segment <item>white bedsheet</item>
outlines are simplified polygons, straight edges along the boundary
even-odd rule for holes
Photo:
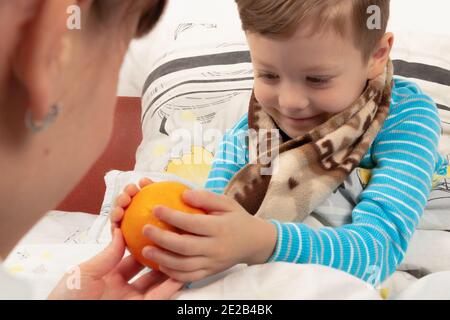
[[[19,278],[27,280],[32,285],[32,299],[45,299],[58,281],[67,270],[83,261],[87,260],[105,247],[105,243],[98,244],[94,242],[87,241],[88,232],[94,222],[99,216],[85,213],[74,212],[70,213],[58,211],[51,211],[44,216],[37,225],[33,228],[28,233],[13,250],[4,262],[3,266],[6,271]]]
[[[252,266],[239,265],[223,273],[192,284],[191,288],[178,293],[174,298],[179,299],[380,299],[387,296],[391,299],[450,299],[450,271],[436,272],[418,280],[408,274],[398,271],[379,288],[374,288],[357,278],[335,269],[317,265],[297,265],[285,263],[271,263],[271,264]],[[66,271],[83,261],[87,260],[105,247],[106,243],[99,243],[88,236],[90,228],[99,217],[82,213],[53,212],[48,213],[24,238],[5,261],[4,266],[7,271],[22,279],[27,279],[33,286],[33,299],[45,299],[53,287]],[[425,254],[423,259],[430,259]]]

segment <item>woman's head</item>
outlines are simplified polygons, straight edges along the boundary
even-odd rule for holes
[[[130,41],[135,37],[143,35],[151,29],[162,13],[165,1],[149,0],[16,0],[12,1],[0,1],[0,27],[3,33],[0,55],[0,168],[3,173],[0,189],[0,200],[8,200],[9,215],[19,215],[26,211],[31,215],[40,215],[54,206],[68,193],[101,153],[106,145],[111,129],[119,70]],[[60,107],[60,114],[54,123],[42,132],[33,133],[25,127],[25,117],[28,112],[35,122],[43,120],[55,104]],[[73,4],[80,8],[80,29],[70,30],[66,24],[72,13],[68,9]]]

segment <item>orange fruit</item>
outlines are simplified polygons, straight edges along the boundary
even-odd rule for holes
[[[124,216],[120,226],[128,249],[133,257],[140,263],[153,269],[158,270],[158,265],[154,262],[143,257],[142,250],[147,245],[158,247],[152,241],[143,235],[143,227],[148,224],[154,225],[162,229],[169,230],[180,234],[183,233],[180,229],[174,227],[156,218],[153,213],[154,206],[162,205],[173,209],[179,211],[192,214],[206,214],[203,210],[198,209],[185,204],[181,197],[183,192],[190,188],[181,183],[168,181],[170,182],[158,182],[148,185],[143,188],[133,197],[131,202],[125,210]]]

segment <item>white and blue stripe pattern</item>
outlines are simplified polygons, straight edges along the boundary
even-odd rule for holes
[[[441,128],[436,104],[413,83],[395,78],[390,111],[381,131],[360,163],[360,167],[372,170],[371,180],[360,196],[359,201],[352,211],[352,223],[335,228],[325,227],[317,230],[301,223],[283,223],[272,220],[278,231],[278,237],[275,250],[269,261],[278,261],[321,264],[345,271],[373,284],[377,284],[392,274],[403,259],[409,242],[422,215],[431,189],[433,173],[443,174],[448,163],[437,151]],[[230,131],[225,134],[216,154],[212,169],[205,187],[212,192],[222,193],[234,174],[248,163],[248,148],[245,140],[238,138],[248,130],[248,119],[245,115]]]

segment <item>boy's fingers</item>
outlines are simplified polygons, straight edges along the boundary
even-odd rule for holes
[[[164,230],[152,225],[145,225],[143,228],[143,235],[152,241],[156,245],[165,249],[181,255],[188,256],[196,256],[211,252],[210,251],[210,246],[207,238],[194,236],[189,234],[179,234],[168,230]]]
[[[203,209],[208,212],[216,211],[221,212],[226,211],[233,210],[233,201],[225,196],[216,194],[205,190],[185,190],[182,196],[184,202],[194,207]]]
[[[151,179],[147,178],[142,178],[139,182],[139,187],[142,188],[154,182]]]
[[[133,184],[129,184],[125,187],[124,192],[127,194],[131,197],[134,197],[139,191],[139,189],[137,185]]]
[[[123,218],[124,214],[124,209],[120,207],[116,207],[111,211],[110,215],[111,229],[111,233],[113,234],[115,229],[118,228],[120,228],[120,223]]]
[[[167,223],[177,228],[194,234],[206,236],[210,236],[216,234],[216,228],[210,216],[199,214],[189,214],[171,209],[163,206],[156,206],[153,211],[156,217],[162,221]]]
[[[161,266],[167,267],[172,269],[185,272],[190,271],[192,272],[200,269],[205,266],[207,259],[203,256],[194,256],[188,257],[184,256],[159,248],[147,246],[142,249],[141,253],[144,257],[151,260]]]
[[[115,205],[119,207],[125,208],[126,207],[130,204],[131,200],[131,198],[128,194],[124,193],[122,193],[116,198]]]
[[[123,218],[124,214],[124,209],[121,207],[116,207],[111,211],[110,218],[111,222],[114,223],[120,222]]]

